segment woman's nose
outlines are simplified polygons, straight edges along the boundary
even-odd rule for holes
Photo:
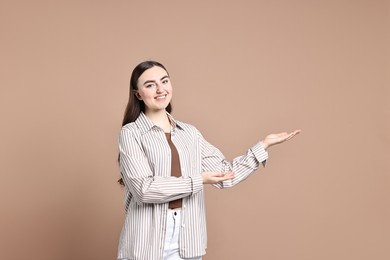
[[[161,85],[159,84],[157,84],[156,87],[156,92],[159,93],[163,92],[163,89]]]

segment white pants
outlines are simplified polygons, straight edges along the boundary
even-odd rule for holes
[[[179,236],[181,220],[181,210],[179,209],[168,209],[167,217],[166,234],[164,249],[164,260],[179,260],[184,259],[179,256]],[[196,258],[189,258],[192,260],[202,260],[202,257],[198,257]]]

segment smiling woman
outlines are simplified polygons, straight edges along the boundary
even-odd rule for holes
[[[244,180],[268,160],[267,148],[290,139],[300,132],[299,130],[289,133],[271,134],[248,149],[245,155],[240,156],[229,162],[217,148],[208,143],[194,126],[175,120],[170,113],[173,90],[168,72],[162,64],[154,61],[147,61],[138,65],[133,71],[130,82],[130,95],[119,139],[119,159],[121,175],[120,183],[125,186],[125,202],[126,218],[120,237],[118,252],[118,259],[138,260],[145,259],[171,260],[176,259],[201,259],[206,252],[207,242],[206,222],[203,185],[211,184],[218,188],[230,188]]]

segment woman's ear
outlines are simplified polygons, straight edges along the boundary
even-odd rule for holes
[[[135,93],[136,98],[138,98],[139,100],[143,100],[142,99],[139,93],[138,92],[137,90]]]

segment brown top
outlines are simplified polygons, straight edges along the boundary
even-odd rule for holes
[[[165,133],[167,140],[171,150],[171,159],[172,157],[171,166],[171,176],[180,177],[181,175],[181,170],[179,157],[178,152],[171,140],[171,134],[169,133]],[[176,199],[178,200],[170,201],[169,204],[169,208],[172,209],[177,208],[181,208],[182,206],[182,199]]]

